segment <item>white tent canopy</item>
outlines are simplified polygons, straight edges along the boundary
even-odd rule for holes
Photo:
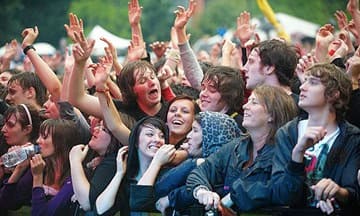
[[[290,35],[298,33],[301,33],[302,35],[315,38],[317,32],[320,27],[320,25],[307,21],[303,19],[292,16],[287,14],[281,13],[276,13],[276,16],[279,21],[283,26],[284,27],[286,32]]]
[[[40,55],[54,55],[56,52],[56,48],[50,44],[48,43],[43,42],[40,42],[33,44],[34,48],[35,48],[37,53]]]
[[[299,35],[302,37],[306,36],[315,38],[317,32],[320,27],[318,24],[307,21],[303,19],[286,14],[282,13],[276,13],[276,17],[279,22],[284,28],[286,33],[291,37],[295,37]],[[221,41],[225,38],[231,39],[233,35],[234,30],[229,29],[223,37],[217,35],[199,40],[193,45],[194,50],[198,50],[207,47],[208,50],[213,44]],[[256,24],[256,31],[259,35],[262,41],[267,39],[266,32],[259,28],[261,25],[260,19],[256,18],[252,18],[251,21],[252,24]],[[269,32],[270,39],[271,38],[277,37],[277,32],[273,27]]]
[[[104,47],[107,47],[106,43],[100,40],[100,37],[103,37],[107,39],[114,45],[116,49],[127,49],[130,43],[130,40],[119,37],[111,33],[105,29],[98,25],[96,25],[91,31],[87,37],[95,40],[95,45],[92,54],[97,56],[105,54]]]
[[[35,47],[36,51],[39,55],[54,55],[56,52],[56,48],[50,44],[45,42],[39,42],[32,45]],[[0,48],[0,56],[4,54],[6,46],[4,46]]]

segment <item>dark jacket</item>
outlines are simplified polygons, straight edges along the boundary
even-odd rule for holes
[[[169,202],[169,206],[173,208],[178,211],[182,210],[196,202],[192,195],[187,192],[185,184],[186,179],[191,171],[196,167],[196,159],[188,159],[179,165],[173,168],[167,172],[156,182],[155,187],[155,193],[158,199],[165,196],[168,196]]]
[[[273,153],[273,145],[265,144],[263,148],[258,151],[258,154],[253,163],[250,167],[243,169],[244,166],[249,159],[249,151],[252,151],[253,145],[249,136],[243,136],[227,144],[218,151],[207,158],[205,162],[191,172],[187,179],[187,190],[192,194],[194,189],[198,186],[201,185],[205,186],[211,190],[217,192],[222,197],[229,193],[237,208],[242,211],[247,211],[262,206],[268,205],[271,200],[269,194],[262,194],[264,193],[255,186],[259,183],[265,186],[270,179]]]
[[[129,138],[129,147],[127,163],[126,181],[128,182],[129,192],[129,203],[131,212],[153,212],[157,211],[155,205],[156,200],[153,186],[137,185],[136,176],[138,175],[140,164],[138,154],[138,140],[141,129],[141,125],[146,121],[150,119],[157,122],[157,123],[163,129],[159,128],[164,132],[165,143],[168,143],[168,129],[165,123],[161,119],[154,117],[147,116],[136,122],[130,133]],[[160,177],[164,171],[165,173],[167,169],[162,169],[158,175]]]
[[[282,205],[305,206],[306,192],[305,180],[306,176],[304,163],[297,163],[291,160],[292,151],[297,142],[298,136],[298,130],[297,126],[300,119],[296,118],[285,125],[278,130],[276,136],[276,144],[272,176],[271,191],[273,204],[278,205]],[[359,205],[359,196],[360,188],[357,181],[357,173],[360,166],[360,130],[354,126],[344,121],[339,124],[340,132],[328,154],[324,170],[324,178],[330,178],[340,186],[346,188],[349,192],[349,199],[347,203],[339,203],[341,208],[346,211],[352,208],[358,209]]]

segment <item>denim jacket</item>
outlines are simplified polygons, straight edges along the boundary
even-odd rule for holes
[[[250,159],[249,154],[250,150],[254,147],[249,136],[242,136],[221,148],[218,152],[208,157],[204,163],[191,172],[187,180],[187,188],[189,192],[193,193],[194,188],[200,185],[205,186],[211,190],[217,192],[222,197],[229,193],[237,208],[242,211],[247,211],[261,206],[265,206],[269,204],[271,200],[269,195],[265,194],[267,197],[263,197],[262,191],[257,189],[256,184],[266,185],[270,178],[271,174],[273,151],[274,147],[270,144],[265,144],[263,148],[258,151],[258,154],[253,163],[250,167],[244,169],[244,164]]]

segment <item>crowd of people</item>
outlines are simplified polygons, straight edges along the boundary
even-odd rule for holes
[[[65,30],[73,43],[63,56],[48,57],[38,55],[33,45],[40,33],[37,26],[22,30],[22,43],[13,40],[7,44],[5,52],[0,58],[0,108],[1,126],[0,155],[34,144],[40,146],[40,151],[13,167],[6,167],[0,161],[0,210],[4,216],[24,206],[30,206],[32,215],[115,215],[147,215],[155,212],[165,215],[203,215],[208,212],[223,215],[235,215],[250,211],[262,211],[270,214],[289,215],[319,215],[323,214],[352,215],[360,210],[360,115],[357,110],[360,106],[360,15],[359,0],[349,0],[346,8],[352,19],[349,21],[344,11],[335,11],[338,30],[330,24],[323,25],[316,34],[315,48],[308,52],[299,44],[295,45],[281,38],[262,40],[258,37],[249,12],[243,11],[236,20],[237,27],[232,40],[226,39],[213,47],[210,53],[203,50],[196,53],[191,47],[186,27],[197,6],[196,0],[189,0],[188,7],[178,6],[168,42],[153,42],[150,47],[156,58],[151,58],[142,34],[141,21],[142,8],[137,0],[129,0],[128,13],[132,36],[125,62],[119,62],[116,49],[108,39],[101,38],[106,44],[105,55],[94,62],[91,57],[95,41],[85,37],[82,20],[71,12]],[[25,57],[23,64],[15,65],[13,60],[20,50]]]

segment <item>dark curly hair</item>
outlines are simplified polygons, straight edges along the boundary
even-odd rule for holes
[[[244,98],[244,90],[245,86],[240,71],[230,67],[224,66],[215,66],[208,69],[202,81],[210,80],[214,82],[221,96],[221,99],[225,101],[228,106],[230,110],[239,111],[241,110]]]

